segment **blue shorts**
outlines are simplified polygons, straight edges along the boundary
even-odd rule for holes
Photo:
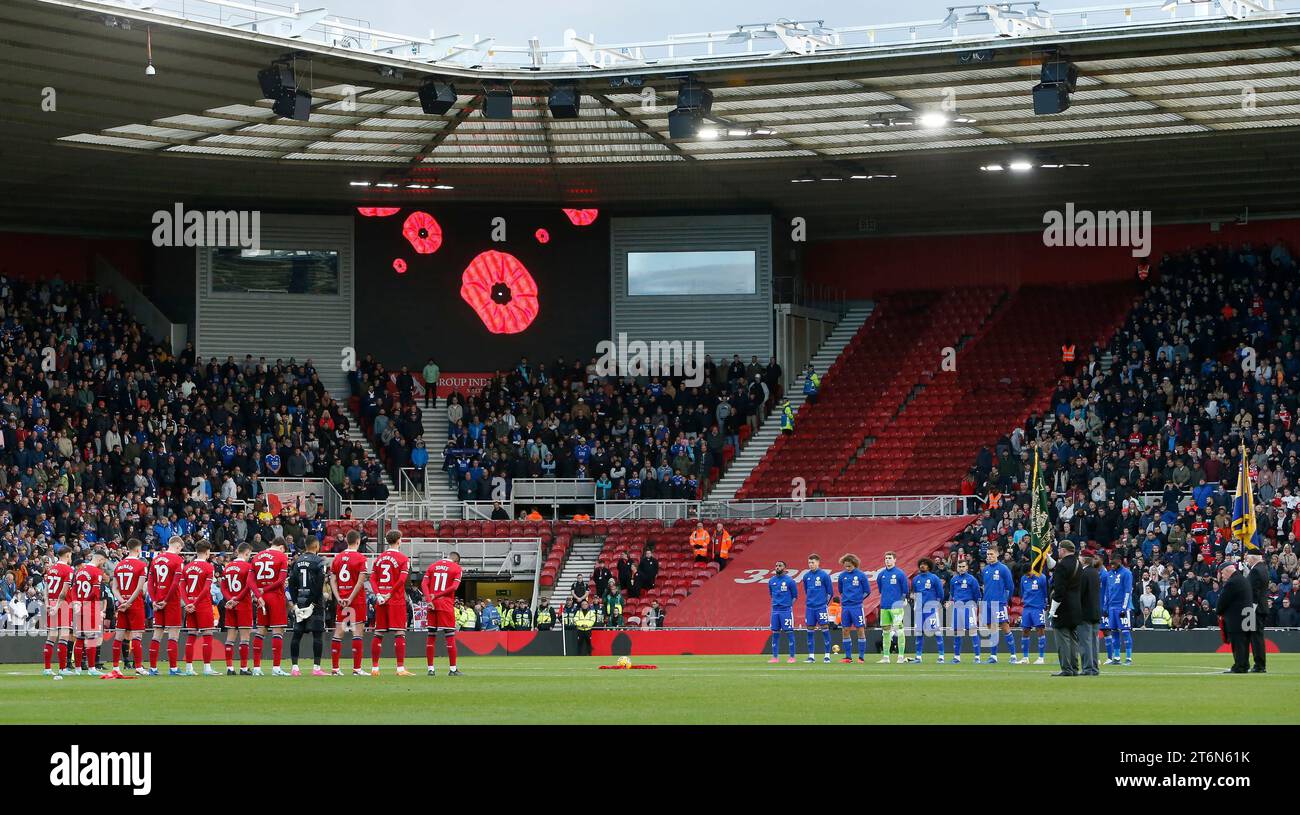
[[[783,609],[771,611],[771,631],[777,632],[782,631],[794,631],[794,618],[792,609]]]
[[[955,601],[953,609],[953,628],[954,632],[978,634],[979,630],[978,608],[977,601],[970,601],[969,605],[963,601]]]
[[[922,613],[917,629],[917,633],[922,634],[933,634],[941,632],[942,626],[941,616],[936,610]]]
[[[1107,630],[1115,630],[1123,632],[1130,630],[1130,612],[1122,608],[1112,608],[1108,609]]]
[[[995,625],[1009,622],[1008,609],[1006,605],[996,601],[987,601],[986,610],[988,625]]]
[[[841,608],[840,622],[841,626],[846,628],[850,628],[854,627],[861,628],[865,627],[865,616],[862,604],[854,606],[846,605]]]
[[[1045,609],[1038,608],[1024,607],[1022,614],[1021,623],[1022,629],[1027,630],[1033,628],[1041,628],[1045,627]]]
[[[829,614],[826,606],[816,607],[809,606],[806,609],[805,626],[811,628],[817,626],[824,626],[829,624]]]

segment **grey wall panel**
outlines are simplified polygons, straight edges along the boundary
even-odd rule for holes
[[[340,366],[342,348],[354,346],[353,334],[355,274],[352,217],[303,216],[263,214],[261,225],[261,249],[311,249],[339,251],[340,283],[338,295],[211,293],[211,249],[196,249],[196,352],[200,357],[252,356],[303,362],[311,358],[326,388],[337,393],[346,390],[346,374]]]
[[[746,362],[755,354],[765,362],[773,352],[772,275],[772,248],[771,217],[766,215],[741,215],[737,216],[704,216],[615,218],[611,220],[611,322],[615,340],[620,332],[626,332],[629,340],[700,341],[718,364],[738,352]],[[753,295],[661,296],[627,296],[627,253],[650,251],[717,251],[721,250],[750,250],[755,251],[757,282]]]

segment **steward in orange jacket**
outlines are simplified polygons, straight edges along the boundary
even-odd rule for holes
[[[705,562],[709,560],[711,540],[709,533],[704,528],[702,522],[700,522],[690,536],[690,544],[694,553],[694,558],[696,562]]]
[[[716,559],[719,565],[720,569],[725,567],[730,558],[732,543],[732,537],[729,532],[725,530],[722,523],[718,523],[712,539],[716,548]]]

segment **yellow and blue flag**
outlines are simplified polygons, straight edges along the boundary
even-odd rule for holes
[[[1241,540],[1247,552],[1258,551],[1258,547],[1253,540],[1256,534],[1256,520],[1252,488],[1246,449],[1244,444],[1241,451],[1241,457],[1238,484],[1233,498],[1231,528],[1233,536]]]

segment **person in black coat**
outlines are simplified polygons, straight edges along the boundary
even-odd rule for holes
[[[1248,632],[1250,649],[1254,658],[1253,672],[1262,673],[1266,672],[1266,665],[1264,628],[1269,617],[1269,588],[1271,576],[1268,568],[1261,554],[1257,550],[1246,555],[1246,561],[1249,566],[1247,581],[1250,585],[1255,613],[1253,629]]]
[[[1249,625],[1247,618],[1253,611],[1253,598],[1249,582],[1235,564],[1229,563],[1224,565],[1221,571],[1221,587],[1216,611],[1219,615],[1223,629],[1231,646],[1234,660],[1232,668],[1223,673],[1249,673],[1249,631],[1245,630]]]
[[[1099,567],[1103,564],[1099,554],[1086,554],[1083,558],[1084,564],[1080,576],[1080,601],[1082,621],[1078,629],[1081,654],[1081,675],[1099,676],[1098,649],[1097,643],[1102,611],[1100,599],[1101,584]]]
[[[1078,676],[1079,650],[1078,627],[1083,620],[1081,601],[1081,566],[1075,552],[1075,543],[1067,540],[1059,544],[1059,551],[1062,556],[1054,569],[1052,590],[1053,610],[1052,614],[1059,660],[1061,670],[1053,676]]]

